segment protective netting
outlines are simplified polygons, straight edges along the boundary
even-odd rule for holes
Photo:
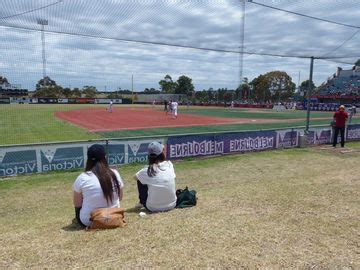
[[[309,1],[281,0],[268,1],[264,0],[246,1],[244,32],[242,36],[242,1],[238,0],[42,0],[0,0],[0,76],[6,77],[10,83],[34,91],[44,72],[59,85],[73,89],[85,86],[95,86],[97,90],[106,92],[120,89],[132,89],[142,91],[147,88],[159,89],[159,82],[166,74],[170,74],[175,82],[181,74],[191,77],[196,90],[225,88],[234,89],[239,85],[239,72],[242,38],[244,38],[243,75],[251,80],[261,74],[275,70],[286,71],[297,85],[309,77],[309,57],[315,57],[314,78],[315,84],[319,85],[335,72],[338,65],[349,69],[360,56],[360,1],[313,0]],[[4,144],[48,141],[48,133],[54,133],[54,140],[70,140],[74,138],[71,134],[67,137],[62,125],[69,125],[52,120],[53,114],[65,106],[59,105],[40,108],[24,106],[26,113],[16,107],[2,109],[3,120],[1,131],[9,137]],[[89,138],[88,132],[79,133],[75,129],[71,132],[80,134],[75,139]],[[28,139],[34,136],[45,136],[36,140]],[[20,121],[23,129],[15,129]],[[38,122],[47,124],[44,130]],[[91,133],[91,138],[99,138]]]
[[[129,85],[131,74],[137,74],[136,86],[141,90],[145,87],[158,87],[158,81],[168,72],[174,75],[187,74],[192,77],[199,88],[214,87],[224,87],[235,88],[239,82],[238,73],[241,32],[242,5],[240,0],[110,0],[103,1],[88,0],[2,0],[0,12],[0,48],[2,55],[0,70],[3,75],[12,78],[12,83],[19,83],[30,90],[42,76],[41,37],[39,20],[46,20],[45,31],[46,73],[64,86],[81,86],[89,84],[94,85],[103,90],[110,90]],[[290,58],[264,57],[270,55],[300,57],[317,57],[335,60],[320,65],[330,65],[332,70],[319,69],[320,74],[315,74],[314,80],[323,81],[341,63],[353,64],[359,55],[360,29],[360,1],[270,1],[260,0],[246,3],[246,9],[244,43],[244,75],[251,78],[263,72],[280,67],[284,70],[295,65],[297,70],[303,70],[304,80],[307,76],[308,60]],[[289,73],[296,77],[295,70],[289,68]],[[317,20],[309,17],[315,17],[323,20]]]

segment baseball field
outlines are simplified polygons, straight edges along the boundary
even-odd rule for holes
[[[137,189],[133,176],[145,164],[128,164],[118,168],[125,183],[124,200],[120,203],[126,212],[127,228],[94,232],[83,231],[73,222],[72,185],[81,170],[15,176],[1,179],[0,184],[0,268],[166,268],[256,268],[355,269],[360,267],[359,253],[360,179],[360,142],[350,142],[343,148],[332,148],[328,146],[320,146],[267,151],[202,159],[188,158],[183,161],[174,161],[176,176],[176,188],[190,187],[198,192],[198,203],[196,207],[185,209],[176,209],[167,213],[149,214],[142,218],[133,207],[137,201]],[[173,119],[159,107],[143,106],[115,106],[112,114],[106,110],[106,105],[8,105],[0,107],[2,115],[0,128],[1,144],[16,144],[98,139],[115,137],[144,136],[222,131],[254,130],[304,126],[306,113],[302,111],[277,112],[272,110],[213,108],[204,107],[180,108],[178,119]],[[331,112],[312,112],[311,125],[328,125],[332,117]],[[360,118],[355,118],[352,123],[359,123]]]
[[[280,268],[303,269],[358,269],[360,265],[359,253],[360,179],[360,142],[346,144],[346,150],[317,147],[267,151],[205,159],[197,159],[174,162],[177,188],[188,186],[198,192],[198,205],[187,209],[176,209],[167,213],[151,214],[142,217],[132,208],[137,201],[136,184],[132,176],[144,165],[140,164],[125,165],[118,169],[125,183],[124,199],[120,205],[126,210],[125,216],[129,227],[121,229],[93,232],[82,231],[73,223],[74,213],[72,202],[72,184],[81,171],[51,173],[19,176],[0,181],[0,269],[48,268],[52,269],[77,268],[111,269],[132,268],[192,269],[197,268],[244,269],[276,269]]]
[[[64,104],[48,105],[42,104],[34,105],[18,104],[20,105],[0,105],[0,112],[2,116],[0,120],[0,145],[39,143],[98,139],[107,138],[117,138],[192,133],[251,130],[297,127],[305,125],[306,111],[291,111],[277,112],[273,110],[205,107],[192,107],[188,108],[180,106],[178,118],[173,120],[170,115],[165,113],[160,105],[155,107],[150,106],[130,105],[131,106],[121,105],[115,106],[112,113],[108,112],[105,105],[76,105]],[[332,112],[312,112],[310,125],[328,125],[332,117]],[[360,123],[360,117],[353,118],[353,123]]]

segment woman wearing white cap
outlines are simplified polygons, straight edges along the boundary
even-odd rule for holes
[[[158,142],[151,142],[148,147],[148,165],[135,174],[135,178],[137,181],[140,202],[136,207],[144,206],[148,211],[155,212],[168,211],[176,207],[176,199],[177,201],[175,186],[175,174],[172,162],[167,160],[164,151],[164,145]]]

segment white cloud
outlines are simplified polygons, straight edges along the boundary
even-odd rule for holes
[[[37,17],[49,19],[49,25],[45,28],[52,31],[111,38],[110,39],[90,38],[51,33],[46,33],[47,74],[63,86],[80,87],[84,85],[94,85],[101,89],[131,88],[131,75],[135,75],[135,89],[142,90],[146,87],[159,87],[158,83],[166,74],[170,74],[175,81],[179,75],[186,75],[192,78],[197,89],[222,87],[235,88],[239,81],[239,54],[225,53],[119,41],[115,39],[138,40],[207,48],[238,51],[240,44],[241,3],[237,0],[115,0],[65,0],[57,5],[8,19],[1,18],[54,3],[56,0],[2,0],[2,9],[0,9],[0,75],[4,75],[12,82],[33,90],[36,83],[42,76],[41,40],[39,31],[18,30],[7,26],[40,29],[36,22]],[[351,63],[360,57],[358,46],[360,39],[360,33],[336,51],[333,50],[351,36],[356,29],[321,22],[266,8],[250,3],[246,3],[245,34],[245,51],[280,54],[320,56],[330,52],[333,56],[350,55],[355,57],[342,60]],[[281,0],[273,1],[257,0],[259,2],[277,7],[344,23],[360,25],[360,1],[309,1]],[[243,75],[251,80],[261,74],[277,69],[286,71],[297,84],[300,71],[300,82],[307,79],[309,74],[309,59],[284,58],[250,55],[244,55]],[[319,84],[332,74],[340,64],[315,60],[314,81]]]

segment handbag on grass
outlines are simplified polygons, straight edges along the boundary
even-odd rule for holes
[[[185,189],[178,189],[176,192],[177,199],[176,204],[176,208],[185,208],[195,206],[197,203],[197,195],[196,197],[197,192],[194,190],[189,190],[187,186],[186,187]]]
[[[94,229],[110,229],[127,226],[127,224],[125,220],[124,219],[124,209],[120,208],[100,208],[93,210],[90,215],[90,219],[91,223],[89,227],[87,228],[91,230]]]

